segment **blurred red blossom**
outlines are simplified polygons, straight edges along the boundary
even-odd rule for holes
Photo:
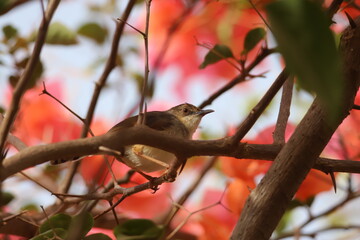
[[[341,9],[343,13],[345,12],[349,14],[352,18],[355,18],[359,16],[360,14],[360,0],[354,0],[350,1],[344,1],[341,6]]]
[[[105,229],[101,228],[97,228],[95,227],[91,229],[87,235],[87,236],[98,233],[102,233],[106,235],[112,239],[112,240],[116,240],[116,238],[112,230]]]
[[[24,240],[24,238],[19,236],[11,235],[0,234],[0,239],[13,240]]]
[[[224,173],[228,176],[236,179],[240,179],[242,182],[241,184],[245,183],[250,189],[255,188],[256,184],[256,177],[260,176],[266,173],[271,164],[271,161],[264,161],[248,159],[238,159],[227,157],[223,157],[221,160],[221,166]],[[299,199],[304,201],[309,198],[321,192],[330,190],[332,187],[332,183],[330,177],[320,172],[312,169],[298,190],[295,197]],[[255,138],[249,141],[244,140],[244,142],[260,144],[270,144],[274,141],[272,135],[275,129],[275,126],[271,126],[267,128],[258,133],[258,134]],[[285,135],[286,140],[288,140],[295,129],[295,126],[291,124],[288,124]],[[236,197],[236,193],[231,193],[232,189],[230,187],[227,194],[232,194]]]
[[[324,155],[328,156],[332,158],[351,160],[360,160],[360,114],[359,110],[353,109],[348,116],[347,116],[339,127],[334,135],[330,141],[327,147]],[[355,99],[355,104],[360,106],[360,93],[359,91]]]
[[[205,207],[211,206],[210,208],[205,210],[201,212],[199,222],[202,226],[203,230],[201,234],[198,238],[200,240],[222,240],[229,239],[230,235],[235,224],[237,220],[237,213],[232,212],[227,208],[229,205],[228,198],[222,199],[223,192],[218,190],[210,190],[205,193],[203,197],[202,206]],[[242,189],[237,189],[240,195],[243,193]],[[218,203],[221,200],[221,203],[214,206],[211,205]],[[245,200],[247,195],[243,194]],[[242,202],[238,202],[239,204]]]
[[[19,113],[14,125],[15,130],[14,133],[23,141],[28,145],[32,145],[42,143],[50,143],[73,139],[80,137],[81,128],[81,124],[79,120],[65,109],[57,102],[46,95],[39,95],[43,91],[42,87],[37,87],[27,91],[22,100]],[[58,81],[51,81],[46,87],[49,92],[61,101],[62,100],[62,84]]]
[[[128,197],[117,207],[117,211],[130,217],[137,218],[146,218],[155,219],[161,216],[168,211],[171,205],[171,200],[169,196],[171,192],[173,186],[170,184],[162,184],[156,192],[155,194],[153,190],[148,190],[140,192]],[[131,183],[120,185],[123,187],[130,187],[138,185],[149,181],[139,174],[135,174],[132,178]],[[120,198],[120,196],[113,199],[116,203],[116,199]]]
[[[181,67],[181,73],[177,78],[174,88],[180,96],[185,94],[179,91],[191,80],[193,75],[205,75],[207,80],[212,80],[225,78],[230,80],[238,71],[232,66],[224,61],[211,65],[200,71],[199,67],[204,58],[205,54],[208,50],[203,47],[199,46],[197,42],[206,44],[207,45],[224,44],[230,47],[234,53],[235,57],[239,57],[243,47],[244,36],[250,29],[264,25],[256,12],[250,8],[248,4],[238,2],[200,1],[191,11],[183,1],[177,0],[160,0],[152,2],[151,10],[150,33],[149,39],[150,49],[150,61],[154,67],[160,56],[161,61],[160,70],[176,64]],[[161,56],[162,48],[166,46],[166,52],[165,56]],[[249,57],[258,51],[255,49]],[[170,45],[166,45],[168,40]]]
[[[360,160],[360,110],[355,110],[350,111],[350,115],[344,120],[337,131],[338,135],[338,142],[340,145],[340,155],[342,149],[343,157],[349,160]],[[355,104],[360,105],[360,92],[358,92],[355,100]]]

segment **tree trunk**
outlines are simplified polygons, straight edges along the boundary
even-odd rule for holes
[[[356,27],[350,27],[345,30],[341,39],[340,48],[343,55],[345,88],[343,107],[340,116],[334,123],[330,124],[328,115],[323,105],[317,97],[305,116],[298,126],[290,139],[277,156],[273,164],[258,186],[251,193],[247,200],[239,220],[233,232],[231,239],[242,239],[246,240],[253,239],[269,239],[294,195],[302,182],[329,141],[331,137],[341,123],[349,113],[353,106],[355,96],[359,87],[360,73],[359,65],[360,53],[360,18],[358,18]]]

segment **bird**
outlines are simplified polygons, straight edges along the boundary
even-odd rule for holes
[[[184,103],[173,107],[165,111],[151,111],[142,114],[143,124],[150,128],[172,136],[191,140],[194,133],[198,127],[202,118],[213,111],[212,109],[204,110],[188,103]],[[122,155],[117,159],[136,171],[149,173],[157,171],[163,171],[167,170],[172,162],[176,160],[176,156],[172,153],[156,148],[140,144],[135,144],[133,145],[125,146],[121,149],[117,149]],[[110,134],[119,133],[124,129],[133,127],[138,124],[139,114],[128,118],[120,122],[111,128],[108,132]],[[59,160],[57,161],[52,161],[52,164],[58,164],[69,160]]]

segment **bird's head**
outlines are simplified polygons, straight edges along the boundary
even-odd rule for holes
[[[209,113],[213,112],[213,110],[203,110],[191,104],[185,103],[184,104],[178,105],[168,110],[168,112],[176,116],[185,126],[189,131],[191,135],[194,133],[198,126],[203,116],[204,116]]]

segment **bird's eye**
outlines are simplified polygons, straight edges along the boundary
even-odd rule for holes
[[[183,113],[188,113],[189,110],[186,108],[184,108],[183,111]]]

